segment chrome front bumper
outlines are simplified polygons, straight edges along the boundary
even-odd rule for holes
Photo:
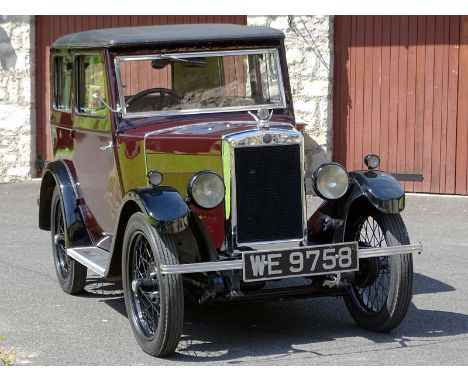
[[[160,265],[160,274],[164,275],[173,274],[181,274],[205,272],[209,272],[235,270],[243,270],[244,262],[241,258],[240,260],[232,260],[196,263],[172,265]],[[413,253],[421,253],[423,249],[423,245],[420,243],[415,244],[387,247],[368,248],[358,249],[358,259],[361,259],[384,256],[390,256]]]

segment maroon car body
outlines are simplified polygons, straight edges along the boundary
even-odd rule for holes
[[[411,252],[422,249],[409,243],[399,213],[404,207],[404,191],[393,177],[373,169],[349,173],[337,163],[323,164],[314,172],[314,191],[326,200],[310,218],[306,211],[303,134],[296,129],[282,32],[270,28],[210,24],[109,29],[81,32],[59,38],[51,48],[51,120],[54,160],[46,166],[41,187],[39,218],[39,228],[51,231],[55,268],[62,290],[71,294],[83,292],[87,269],[111,280],[122,279],[127,311],[135,337],[144,351],[157,356],[174,352],[181,334],[183,318],[183,295],[199,304],[336,295],[344,295],[351,313],[360,325],[372,330],[387,330],[401,323],[411,295]],[[381,306],[368,306],[367,289],[382,284],[385,277],[391,287],[406,287],[405,298],[383,295]],[[373,222],[380,228],[381,238],[361,238],[361,231]],[[397,226],[401,228],[395,243],[385,236]],[[371,249],[385,243],[396,247],[386,253]],[[388,303],[397,310],[389,316],[385,313]],[[403,266],[408,271],[405,277],[396,278]],[[291,285],[286,281],[292,277],[303,282]]]

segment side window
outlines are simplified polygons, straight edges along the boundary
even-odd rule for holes
[[[77,101],[78,99],[77,106],[78,112],[88,114],[105,116],[107,111],[106,106],[99,100],[101,99],[107,103],[105,80],[104,66],[102,57],[98,55],[85,55],[77,57],[77,62],[78,73],[77,80]]]
[[[54,94],[53,98],[54,108],[61,111],[65,111],[70,112],[71,110],[72,66],[72,61],[70,57],[66,56],[55,56],[53,64],[54,64]]]

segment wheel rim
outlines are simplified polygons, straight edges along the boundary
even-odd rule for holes
[[[151,248],[148,241],[142,232],[138,232],[132,236],[130,251],[130,259],[128,291],[130,297],[132,310],[132,317],[141,333],[150,340],[155,337],[157,328],[159,323],[160,311],[159,289],[157,285],[157,281],[156,272],[157,268]],[[150,278],[155,279],[154,288],[151,292],[143,290],[139,283],[141,280]]]
[[[58,200],[56,205],[55,212],[54,243],[55,249],[54,254],[56,267],[59,273],[63,280],[69,279],[70,271],[70,259],[66,253],[65,238],[65,226],[62,211],[60,200]]]
[[[358,308],[364,313],[370,315],[375,315],[382,311],[386,305],[387,299],[389,294],[391,275],[389,260],[389,256],[381,256],[370,260],[360,261],[360,268],[368,269],[368,273],[373,273],[372,279],[363,281],[363,286],[353,285],[351,289],[351,295]],[[359,246],[367,248],[372,247],[387,247],[386,238],[381,228],[378,223],[374,218],[369,216],[363,220],[356,231],[356,235],[355,240],[359,241]]]

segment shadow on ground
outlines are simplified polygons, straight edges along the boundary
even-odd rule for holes
[[[400,326],[388,334],[372,333],[362,330],[355,325],[347,312],[343,302],[337,298],[322,298],[316,299],[249,304],[241,304],[206,307],[186,306],[183,335],[177,353],[168,359],[175,362],[203,362],[226,361],[233,364],[242,363],[244,358],[258,356],[266,357],[265,362],[299,353],[312,357],[359,353],[363,352],[355,346],[336,346],[332,342],[348,337],[361,337],[369,340],[376,344],[385,344],[394,348],[411,346],[416,342],[420,343],[426,341],[432,343],[442,336],[446,342],[448,337],[468,333],[468,315],[451,312],[418,309],[413,303],[405,320]],[[108,283],[104,279],[96,278],[87,283],[85,298],[101,298],[103,302],[126,317],[124,301],[120,285]],[[454,288],[438,280],[419,274],[414,275],[414,294],[439,293],[453,292]],[[318,349],[312,350],[315,343]],[[324,342],[332,346],[323,345]]]

